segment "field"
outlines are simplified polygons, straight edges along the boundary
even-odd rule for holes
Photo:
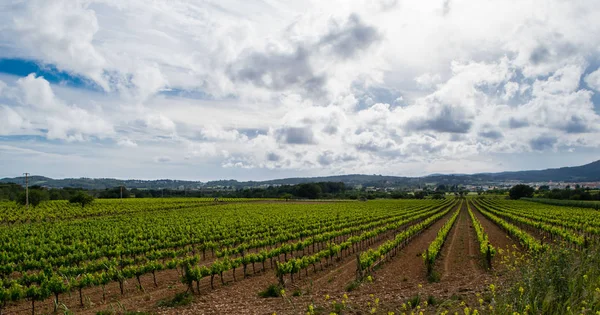
[[[438,200],[387,200],[319,202],[241,199],[221,200],[191,198],[98,200],[84,208],[59,201],[50,201],[30,210],[9,202],[0,203],[0,305],[2,314],[44,314],[53,312],[82,314],[143,313],[174,314],[411,314],[435,314],[458,311],[462,314],[527,314],[550,313],[596,314],[600,309],[600,276],[595,248],[600,236],[600,215],[593,209],[490,198],[469,197]],[[566,264],[580,268],[565,268],[548,273],[547,268],[558,268]],[[582,278],[560,283],[566,275]]]

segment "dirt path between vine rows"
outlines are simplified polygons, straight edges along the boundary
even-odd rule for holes
[[[444,246],[440,259],[443,263],[443,270],[441,277],[441,282],[450,282],[455,283],[461,287],[478,278],[484,273],[476,236],[471,219],[468,213],[466,201],[464,202],[459,215],[450,232],[447,246]],[[438,271],[442,269],[438,267]]]
[[[420,289],[419,285],[424,287],[428,286],[425,263],[421,255],[436,237],[439,230],[450,217],[456,211],[456,207],[446,215],[431,226],[410,242],[407,246],[400,250],[399,254],[390,261],[385,263],[377,270],[373,274],[373,283],[367,282],[360,286],[356,293],[358,300],[370,298],[370,294],[387,301],[400,301],[408,298]]]

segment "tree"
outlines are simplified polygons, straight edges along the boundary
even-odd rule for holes
[[[21,186],[14,183],[0,183],[0,200],[9,200],[14,201],[18,198],[19,194],[25,190],[24,187]]]
[[[414,198],[417,199],[424,199],[425,195],[426,195],[425,192],[421,191],[417,191],[415,192],[414,193]]]
[[[547,185],[542,185],[540,186],[539,186],[538,190],[541,191],[550,191],[550,187]]]
[[[432,195],[432,199],[445,199],[445,194],[443,193],[436,193]]]
[[[84,192],[80,191],[69,199],[69,203],[77,204],[81,205],[82,209],[86,205],[92,203],[94,199],[94,197]]]
[[[529,198],[533,197],[534,192],[534,188],[530,186],[522,184],[520,184],[513,186],[509,191],[509,195],[510,199],[519,199],[525,197],[529,197]]]
[[[319,198],[321,194],[322,190],[320,186],[316,184],[312,183],[305,183],[307,184],[302,184],[298,185],[298,188],[297,195],[302,198],[315,199]]]
[[[285,193],[283,194],[282,194],[280,198],[285,200],[286,201],[287,201],[293,198],[293,195],[289,193]]]
[[[49,195],[48,191],[39,189],[30,189],[29,192],[29,204],[35,207],[37,206],[43,201],[49,200]],[[17,203],[24,205],[26,204],[26,195],[23,191],[23,193],[20,193],[17,199]]]
[[[121,198],[121,192],[123,198],[129,198],[130,196],[130,191],[126,188],[121,189],[121,185],[116,187],[110,188],[105,189],[105,190],[100,192],[97,197],[101,199],[114,199]]]

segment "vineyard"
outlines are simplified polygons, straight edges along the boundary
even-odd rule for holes
[[[492,198],[450,198],[439,200],[396,200],[295,202],[248,199],[219,200],[194,198],[100,200],[85,207],[70,204],[65,201],[50,201],[30,209],[8,202],[0,203],[0,314],[43,314],[51,312],[93,314],[100,312],[125,313],[124,309],[164,313],[190,313],[304,314],[308,307],[323,313],[403,313],[416,307],[414,298],[417,291],[419,310],[438,314],[441,306],[434,306],[436,300],[465,296],[464,304],[484,310],[485,306],[475,294],[490,294],[490,288],[505,281],[513,259],[527,259],[559,248],[574,251],[584,251],[596,247],[600,233],[600,217],[595,209]],[[182,292],[197,299],[179,309],[162,308],[162,301]],[[599,296],[586,303],[589,310],[600,310]],[[270,287],[277,298],[263,298],[260,293]],[[424,304],[420,297],[431,300]]]

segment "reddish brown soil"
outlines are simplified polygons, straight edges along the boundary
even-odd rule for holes
[[[421,255],[435,238],[439,230],[454,212],[454,210],[438,221],[416,238],[409,243],[392,261],[384,264],[381,270],[374,272],[374,283],[366,283],[356,292],[360,294],[359,299],[369,299],[371,294],[389,303],[401,303],[413,296],[418,292],[431,292],[439,290],[439,284],[435,283],[429,284],[427,278],[427,272],[423,259]],[[444,267],[448,256],[447,252],[452,252],[453,255],[458,257],[465,256],[463,252],[457,252],[463,248],[456,245],[457,239],[457,231],[462,232],[466,232],[466,230],[460,230],[455,227],[460,221],[462,215],[460,215],[450,233],[449,238],[443,248],[442,255],[438,259],[435,271],[444,275]],[[461,234],[461,237],[467,238]]]
[[[443,264],[438,265],[438,269],[441,273],[441,281],[455,283],[460,288],[470,285],[470,282],[476,280],[484,274],[481,257],[479,251],[476,234],[472,225],[472,222],[467,210],[466,203],[463,203],[461,211],[454,225],[451,230],[442,252],[441,260]]]

